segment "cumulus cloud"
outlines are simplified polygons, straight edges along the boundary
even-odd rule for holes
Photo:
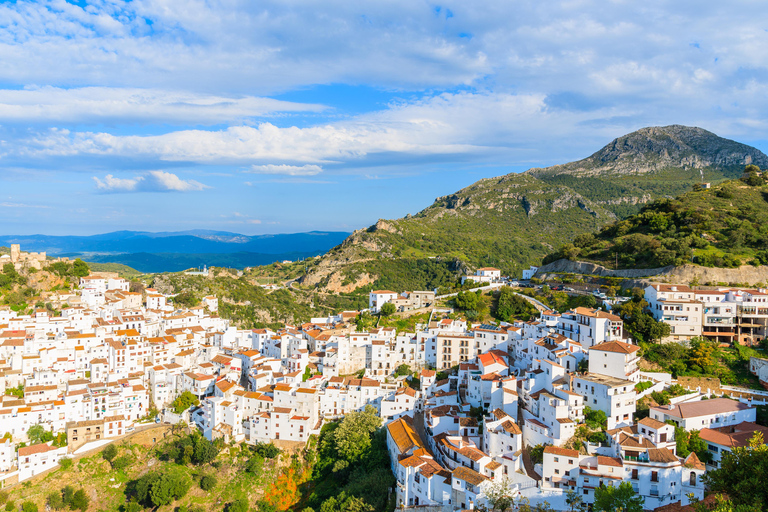
[[[277,165],[273,164],[268,164],[266,165],[254,165],[247,172],[262,174],[273,174],[295,176],[311,176],[316,175],[322,172],[322,167],[318,165],[309,164],[301,166],[297,166],[284,164]]]
[[[93,177],[98,191],[105,193],[142,192],[180,192],[201,191],[210,187],[194,180],[184,180],[172,173],[161,171],[151,171],[144,175],[133,178],[117,178],[110,174],[106,175],[103,179],[97,177]]]

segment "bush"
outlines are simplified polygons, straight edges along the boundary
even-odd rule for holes
[[[276,457],[280,454],[280,450],[272,443],[258,443],[252,447],[253,451],[262,457],[266,459],[272,459]]]
[[[47,505],[52,509],[57,510],[61,510],[65,508],[65,505],[62,497],[61,492],[55,491],[48,494],[46,501]]]
[[[193,405],[197,406],[199,403],[199,401],[195,395],[188,391],[185,391],[175,399],[170,405],[173,410],[175,414],[180,414],[187,410]]]
[[[125,454],[113,460],[111,464],[113,469],[117,471],[123,470],[129,466],[133,463],[133,457],[127,454]]]
[[[228,504],[226,508],[226,512],[249,512],[249,505],[246,499],[240,499]]]
[[[67,470],[71,468],[73,465],[73,460],[69,458],[64,458],[59,461],[59,464],[63,470]]]
[[[103,449],[101,454],[103,459],[111,462],[117,456],[118,452],[117,447],[113,444],[109,444]]]
[[[38,512],[38,507],[35,503],[28,501],[26,501],[22,503],[22,512]]]
[[[86,493],[83,489],[78,489],[74,494],[70,503],[70,508],[73,510],[79,510],[83,512],[87,510],[90,500]]]
[[[0,505],[5,503],[8,499],[8,493],[4,491],[0,491]]]
[[[204,475],[200,481],[200,488],[205,491],[209,491],[215,487],[217,483],[217,478],[213,475]]]
[[[534,465],[543,463],[543,456],[545,445],[539,444],[530,449],[530,454],[531,460]]]
[[[12,512],[12,511],[16,510],[16,506],[14,501],[13,500],[9,500],[11,501],[6,502],[5,510],[8,512]]]

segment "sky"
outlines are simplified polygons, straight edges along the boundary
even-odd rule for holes
[[[417,0],[338,1],[276,0],[119,0],[39,1],[17,0],[0,4],[0,234],[86,235],[119,230],[165,231],[207,229],[250,234],[300,232],[314,230],[349,231],[421,210],[436,199],[481,179],[585,158],[615,138],[645,126],[680,124],[701,127],[768,152],[768,1],[503,0],[432,2]]]

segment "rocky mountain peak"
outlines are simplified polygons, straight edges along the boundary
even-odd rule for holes
[[[709,167],[729,168],[742,167],[748,164],[755,164],[763,168],[768,166],[768,156],[755,148],[721,137],[701,128],[678,125],[659,127],[647,127],[617,138],[598,151],[583,160],[544,169],[532,169],[526,172],[538,177],[565,174],[591,176],[619,174],[640,174],[651,173],[671,168],[692,169],[703,169]]]

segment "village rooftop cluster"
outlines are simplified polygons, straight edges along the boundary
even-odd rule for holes
[[[587,503],[593,502],[596,488],[630,482],[649,510],[687,504],[689,495],[704,498],[703,473],[716,466],[723,453],[746,444],[755,431],[768,432],[756,424],[756,411],[749,404],[692,390],[665,406],[652,407],[649,417],[635,422],[637,400],[674,384],[670,375],[640,372],[636,345],[627,337],[620,317],[598,309],[578,308],[560,313],[543,309],[535,321],[470,326],[464,319],[437,309],[410,333],[386,327],[357,332],[354,310],[279,329],[238,329],[217,315],[218,298],[206,296],[198,308],[175,308],[172,297],[153,289],[130,293],[127,280],[104,273],[81,278],[79,289],[58,317],[43,309],[22,316],[6,307],[0,310],[0,389],[16,391],[2,396],[0,423],[7,434],[0,443],[0,483],[7,486],[55,467],[63,459],[125,436],[153,418],[149,410],[158,409],[163,421],[195,424],[207,438],[252,443],[279,441],[305,442],[326,423],[369,405],[375,407],[386,429],[398,507],[435,506],[461,511],[488,504],[488,489],[501,485],[533,502],[547,501],[563,510],[566,492],[575,492]],[[694,453],[682,458],[676,451],[675,426],[699,431],[713,456],[706,466]],[[605,413],[606,442],[595,444],[584,441],[581,452],[572,442],[588,410]],[[430,292],[395,293],[383,289],[371,293],[371,309],[399,300],[401,308],[430,306],[435,299]],[[19,447],[35,424],[67,439],[66,445],[51,442]],[[171,405],[185,391],[195,396],[200,404],[178,414]],[[533,464],[523,448],[544,445],[542,463]],[[655,287],[657,304],[668,289]],[[670,294],[668,300],[688,303]],[[637,383],[648,384],[638,393]]]

